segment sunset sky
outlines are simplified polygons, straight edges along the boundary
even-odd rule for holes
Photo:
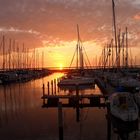
[[[76,25],[79,24],[80,30],[80,35],[87,53],[90,60],[91,64],[95,65],[95,57],[99,58],[102,49],[105,44],[110,41],[113,36],[112,11],[112,0],[0,0],[0,39],[2,39],[2,35],[5,35],[7,39],[10,38],[14,39],[20,44],[21,48],[24,42],[26,48],[32,49],[36,48],[40,54],[40,59],[43,50],[45,57],[45,66],[59,67],[60,66],[69,66],[72,57],[76,46],[77,40],[77,36]],[[115,2],[116,12],[117,28],[121,28],[122,31],[124,31],[126,26],[128,27],[129,37],[129,48],[131,46],[132,56],[136,58],[137,64],[140,64],[140,59],[139,55],[140,51],[139,45],[140,47],[140,0],[114,0]]]

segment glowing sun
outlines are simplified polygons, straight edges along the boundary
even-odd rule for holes
[[[59,70],[62,70],[63,68],[63,64],[59,64]]]

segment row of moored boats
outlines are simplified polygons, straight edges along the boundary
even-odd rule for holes
[[[43,77],[49,74],[49,71],[45,70],[13,70],[9,71],[1,71],[0,74],[0,84],[7,84],[11,83],[24,82],[39,78]]]
[[[113,78],[113,74],[110,74],[110,76],[106,77],[108,82],[115,88],[116,88],[116,92],[111,94],[109,98],[110,104],[110,110],[112,115],[118,118],[123,121],[129,122],[134,121],[138,119],[140,104],[140,81],[136,79],[128,77],[120,77],[118,80],[118,77],[114,76],[114,80]],[[60,87],[69,87],[79,85],[77,86],[92,85],[94,84],[94,78],[89,76],[79,76],[71,75],[67,75],[65,76],[64,76],[59,80],[58,85]]]
[[[125,76],[121,74],[113,73],[110,73],[106,74],[106,79],[109,84],[114,88],[116,92],[112,94],[109,98],[110,102],[111,110],[112,115],[124,121],[134,121],[138,119],[140,106],[140,80],[138,76],[134,76],[134,77],[130,75],[129,76]]]

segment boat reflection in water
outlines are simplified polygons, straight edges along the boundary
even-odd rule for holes
[[[2,86],[1,84],[0,88],[0,140],[32,140],[30,139],[38,140],[58,140],[58,108],[50,108],[44,109],[40,106],[42,106],[42,102],[41,98],[42,94],[42,84],[45,83],[45,92],[47,92],[47,82],[60,77],[64,74],[62,73],[56,73],[41,79],[40,79],[34,81],[30,81],[26,83],[14,84]],[[86,108],[80,108],[79,121],[80,122],[76,122],[76,116],[74,108],[63,108],[63,112],[64,134],[64,139],[67,140],[91,140],[95,139],[100,140],[107,140],[107,125],[105,116],[106,114],[106,109],[102,108],[94,107],[88,107]],[[95,89],[88,89],[80,90],[81,94],[91,93],[93,94],[97,94],[101,93],[98,87],[95,84]],[[116,140],[116,134],[111,132],[111,139]],[[59,93],[57,92],[56,94],[64,94],[69,91],[60,90]],[[75,94],[75,90],[72,90],[73,94]]]
[[[114,132],[118,135],[118,139],[119,138],[122,140],[126,140],[131,139],[129,140],[135,139],[137,138],[138,128],[138,119],[134,121],[126,122],[123,121],[113,116],[112,115],[111,119]]]

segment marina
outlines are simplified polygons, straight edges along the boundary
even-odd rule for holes
[[[28,118],[31,122],[35,121],[39,123],[30,124],[27,119],[23,121],[26,125],[19,134],[13,131],[9,136],[10,137],[22,137],[23,133],[25,139],[29,139],[29,137],[38,137],[50,139],[54,136],[54,140],[59,138],[59,133],[57,125],[58,107],[58,103],[60,102],[62,103],[63,117],[64,124],[63,127],[64,131],[63,136],[64,139],[69,139],[70,137],[70,133],[73,133],[72,139],[78,139],[75,137],[81,137],[91,139],[96,138],[101,139],[115,139],[115,137],[125,137],[124,135],[129,134],[129,138],[134,137],[136,133],[136,139],[139,139],[138,128],[139,122],[135,122],[134,124],[126,124],[119,120],[118,121],[116,125],[116,120],[109,115],[106,115],[110,112],[107,106],[107,100],[108,96],[106,92],[109,91],[109,86],[108,84],[106,90],[103,94],[96,84],[91,88],[75,90],[68,90],[59,89],[59,87],[54,85],[51,81],[56,81],[59,77],[63,76],[63,73],[54,73],[53,75],[47,76],[42,79],[39,79],[25,83],[19,83],[2,86],[0,87],[4,90],[1,93],[1,131],[1,135],[3,139],[8,137],[5,137],[4,132],[4,128],[9,126],[13,127],[17,124],[18,125],[23,125],[20,121],[24,117]],[[30,115],[35,113],[39,111],[38,117],[36,117],[31,121]],[[98,131],[96,136],[90,131],[91,127],[93,129],[97,129]],[[98,125],[95,120],[100,124],[101,123],[103,130],[98,130],[96,126]],[[69,118],[73,123],[67,128],[65,123],[69,122]],[[33,136],[25,130],[29,127],[32,131]],[[79,129],[81,129],[81,122],[84,127],[82,131],[79,136]],[[73,119],[71,120],[71,114],[68,118],[69,111],[73,114]],[[81,121],[82,117],[87,118],[84,122]],[[104,85],[103,81],[97,84],[99,85]],[[96,114],[98,112],[101,116],[98,118]],[[53,126],[53,131],[47,128]],[[69,129],[75,127],[77,128],[73,131]],[[11,124],[12,117],[15,124]],[[48,91],[48,83],[50,82],[49,87]],[[42,88],[44,82],[44,89]],[[44,120],[47,122],[43,124]],[[87,134],[86,128],[89,132]],[[53,90],[51,89],[53,84]],[[76,121],[79,124],[75,124]],[[89,124],[91,122],[93,126]],[[102,138],[100,134],[100,133],[102,133]],[[90,133],[90,136],[86,135]],[[47,94],[49,90],[49,95]],[[24,111],[26,113],[23,115]],[[53,123],[48,123],[49,121]],[[86,117],[87,112],[88,116]],[[118,122],[120,125],[118,126]],[[120,130],[121,124],[122,126]],[[88,123],[88,125],[85,124]]]
[[[111,1],[101,0],[96,1],[90,0],[74,0],[70,1],[66,0],[33,0],[27,1],[23,0],[19,1],[15,0],[13,2],[0,0],[0,6],[1,10],[0,35],[0,140],[140,140],[140,62],[139,49],[140,43],[139,39],[140,31],[139,27],[140,15],[139,11],[140,5],[139,0],[132,1],[122,0],[124,1],[110,0]]]
[[[107,109],[107,113],[108,119],[107,117],[108,125],[108,134],[107,139],[111,139],[111,125],[113,126],[114,132],[117,130],[118,136],[122,139],[129,139],[129,136],[131,132],[138,132],[139,125],[138,118],[138,108],[135,102],[134,106],[134,112],[136,111],[136,114],[131,111],[128,111],[128,109],[129,105],[131,110],[132,108],[132,102],[130,105],[125,103],[120,103],[123,104],[119,107],[123,111],[125,112],[124,116],[128,113],[128,118],[126,115],[126,120],[128,121],[124,121],[124,119],[119,119],[121,116],[123,112],[119,115],[120,114],[116,112],[117,111],[117,107],[115,110],[114,109],[113,105],[109,99],[111,95],[114,96],[117,89],[115,88],[106,81],[100,77],[98,77],[96,76],[94,85],[96,83],[99,87],[102,93],[103,94],[95,95],[91,93],[93,92],[88,93],[87,91],[86,94],[82,94],[80,93],[80,89],[78,89],[78,85],[75,85],[75,89],[72,90],[76,92],[73,95],[68,87],[67,90],[69,91],[67,94],[63,95],[61,95],[55,92],[55,94],[45,93],[45,85],[43,85],[43,94],[42,98],[43,102],[42,108],[50,108],[55,107],[57,108],[59,103],[61,103],[61,108],[75,108],[76,110],[76,121],[79,122],[80,118],[80,109],[91,107],[89,108],[95,107]],[[120,94],[121,97],[126,94],[122,92],[126,90],[127,89],[123,89],[123,91],[117,91],[119,92],[115,94],[118,95]],[[117,121],[121,123],[122,125],[122,127],[118,126],[116,123]],[[134,114],[134,120],[130,121],[130,117],[131,119]],[[132,94],[129,96],[133,96],[133,93],[129,93]],[[114,114],[114,110],[116,113],[115,112],[115,117]],[[125,102],[124,98],[121,102],[124,100]],[[92,86],[95,87],[95,85]],[[86,102],[83,101],[86,100]],[[122,105],[124,106],[122,107],[121,107]],[[130,127],[129,128],[129,129],[126,128]],[[113,117],[112,115],[113,112]],[[125,110],[126,108],[126,112]],[[115,123],[114,121],[115,119]]]

